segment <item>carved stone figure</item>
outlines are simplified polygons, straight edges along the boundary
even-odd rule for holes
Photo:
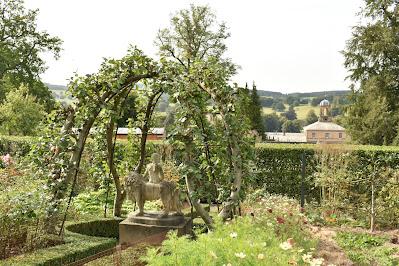
[[[163,211],[162,216],[166,216],[172,211],[176,211],[176,215],[182,215],[181,208],[181,204],[179,198],[179,191],[176,186],[175,182],[165,181],[161,181],[158,183],[154,183],[155,179],[151,179],[151,174],[149,179],[153,182],[145,182],[144,177],[137,172],[133,171],[127,177],[125,182],[127,193],[127,198],[137,203],[139,209],[138,216],[144,214],[144,204],[146,200],[154,200],[161,199],[164,207]]]
[[[161,156],[157,153],[153,153],[151,157],[153,162],[147,165],[146,168],[144,175],[144,179],[145,178],[149,177],[149,183],[159,184],[164,178],[164,174],[160,160],[161,160]]]

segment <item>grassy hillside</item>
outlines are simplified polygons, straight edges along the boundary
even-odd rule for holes
[[[303,105],[298,106],[294,107],[295,112],[296,110],[297,115],[297,119],[305,120],[303,119],[305,119],[308,112],[313,109],[318,116],[319,112],[319,106]],[[275,112],[272,108],[268,107],[263,107],[263,114],[269,114]],[[286,108],[286,110],[288,110],[288,106],[289,105],[285,104]],[[279,114],[282,112],[276,112]]]

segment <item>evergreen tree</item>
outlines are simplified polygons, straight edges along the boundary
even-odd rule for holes
[[[260,103],[260,100],[255,83],[254,81],[252,88],[250,105],[249,112],[249,116],[251,123],[251,127],[254,131],[255,129],[261,137],[264,138],[265,132],[264,126],[262,122],[262,107]]]

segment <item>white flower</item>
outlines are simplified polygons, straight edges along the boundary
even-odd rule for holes
[[[302,253],[304,250],[305,249],[298,249],[298,253]]]
[[[263,260],[265,256],[263,255],[265,254],[260,253],[262,254],[258,254],[257,258],[260,260]]]
[[[267,246],[267,243],[266,242],[262,242],[262,246],[265,247]]]
[[[216,254],[212,251],[208,252],[211,254],[209,255],[215,259],[217,259],[218,258]]]
[[[323,258],[314,258],[310,263],[311,266],[321,266],[323,264],[324,260]]]
[[[282,250],[287,250],[292,249],[292,244],[290,242],[286,241],[287,242],[284,242],[280,244],[280,248],[284,249]]]
[[[232,264],[230,263],[226,264],[221,265],[223,266],[232,266]]]
[[[238,253],[235,253],[235,256],[239,258],[244,259],[246,256],[246,254],[242,252]]]
[[[307,253],[307,254],[302,255],[302,260],[306,263],[311,263],[312,259],[312,255],[311,253]]]
[[[230,237],[233,238],[237,238],[238,234],[236,232],[232,232],[231,234],[230,232]]]

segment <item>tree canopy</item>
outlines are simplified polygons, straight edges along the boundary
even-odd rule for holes
[[[352,105],[347,109],[345,122],[350,134],[355,141],[364,144],[392,144],[398,134],[398,123],[399,95],[399,83],[397,78],[399,74],[398,64],[399,60],[399,2],[392,0],[365,0],[365,6],[360,14],[365,22],[361,23],[353,28],[352,36],[343,52],[345,59],[345,65],[350,74],[349,78],[352,82]]]
[[[51,53],[58,59],[62,41],[58,37],[54,37],[44,31],[38,30],[36,23],[38,10],[29,10],[25,9],[23,0],[5,0],[0,2],[0,102],[4,99],[6,92],[17,87],[22,83],[26,84],[31,94],[37,97],[39,101],[46,104],[46,108],[50,110],[52,103],[52,99],[51,94],[48,89],[40,80],[39,76],[46,68],[44,60],[42,58],[42,53]]]

